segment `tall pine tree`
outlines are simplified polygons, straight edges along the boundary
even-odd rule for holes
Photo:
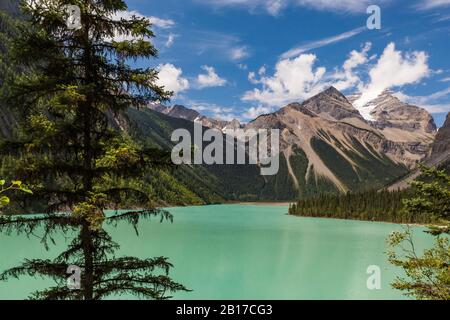
[[[136,227],[140,219],[157,215],[164,219],[172,219],[168,212],[151,208],[147,195],[133,187],[132,179],[140,179],[149,166],[168,165],[168,155],[135,143],[121,128],[120,115],[129,107],[141,107],[154,100],[165,101],[171,94],[155,84],[158,74],[153,68],[134,68],[128,63],[132,60],[155,58],[158,52],[149,40],[153,37],[150,20],[140,17],[119,18],[127,8],[124,0],[26,0],[21,7],[28,21],[19,27],[19,35],[13,42],[10,52],[14,62],[24,70],[9,82],[6,103],[20,111],[22,130],[18,137],[2,143],[1,153],[15,156],[14,165],[11,169],[15,177],[27,183],[33,191],[27,200],[41,205],[46,213],[38,217],[4,216],[0,218],[0,231],[33,233],[37,230],[43,231],[42,242],[47,245],[58,232],[76,232],[77,236],[67,250],[54,260],[27,260],[22,266],[6,271],[0,276],[3,280],[23,274],[48,276],[57,280],[58,286],[36,293],[34,297],[46,299],[96,299],[128,293],[145,297],[158,299],[167,297],[166,293],[186,289],[167,277],[171,266],[166,258],[140,260],[132,257],[115,258],[114,253],[118,247],[104,230],[104,224],[125,220]],[[65,284],[67,266],[72,264],[81,268],[81,291],[69,290]],[[81,28],[71,30],[67,26],[66,5],[78,5],[81,15]],[[105,216],[105,209],[121,209],[124,201],[133,198],[137,206],[144,209]]]

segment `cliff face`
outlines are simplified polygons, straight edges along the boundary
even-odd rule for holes
[[[390,91],[386,90],[376,98],[363,106],[358,106],[357,108],[371,127],[376,129],[388,140],[403,148],[404,152],[403,156],[399,154],[399,158],[403,157],[405,161],[411,161],[409,167],[412,169],[416,163],[422,161],[428,156],[437,131],[437,129],[433,118],[425,109],[405,103],[400,100]],[[353,104],[358,100],[361,94],[355,94],[348,96],[349,101]]]
[[[429,157],[433,158],[447,154],[450,154],[450,113],[449,113],[443,126],[439,130],[436,136],[435,142],[434,142],[432,147],[431,156]]]
[[[450,170],[450,113],[449,113],[443,126],[437,132],[435,140],[431,146],[428,156],[423,160],[422,164],[428,167],[436,167],[445,169]],[[404,189],[408,188],[411,182],[415,179],[420,176],[421,173],[419,169],[414,170],[404,178],[390,186],[388,190],[393,190]]]
[[[320,191],[344,191],[382,187],[412,169],[428,156],[437,130],[432,118],[426,110],[403,103],[390,92],[385,92],[362,108],[356,108],[353,103],[360,95],[345,96],[332,86],[321,93],[301,103],[292,103],[276,112],[260,116],[244,126],[244,130],[273,129],[280,129],[280,152],[285,170],[276,176],[277,183],[282,181],[301,194],[307,193],[311,190]],[[229,122],[217,120],[200,115],[195,111],[175,106],[170,108],[152,108],[164,114],[202,123],[206,127],[222,130],[239,128],[243,126],[236,120]]]
[[[372,185],[381,185],[399,174],[405,173],[408,167],[412,167],[420,156],[412,153],[412,149],[408,144],[389,140],[376,128],[363,118],[343,94],[334,88],[330,88],[325,91],[309,99],[303,103],[293,103],[272,114],[261,116],[248,124],[245,129],[276,128],[281,130],[281,151],[287,163],[288,173],[295,182],[296,187],[301,188],[302,181],[307,182],[324,180],[333,185],[337,190],[344,191],[354,190]],[[299,152],[306,158],[307,163],[305,172],[300,172],[295,168],[298,161],[297,156]]]
[[[425,109],[412,105],[404,103],[394,96],[392,92],[386,90],[376,98],[358,109],[365,118],[371,125],[379,130],[391,141],[404,142],[419,142],[429,147],[434,140],[437,129],[432,117]],[[355,94],[348,97],[351,103],[355,103],[361,95]]]

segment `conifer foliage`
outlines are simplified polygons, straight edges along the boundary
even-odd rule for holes
[[[403,291],[404,295],[424,300],[450,300],[450,176],[443,170],[422,167],[423,179],[412,182],[412,197],[405,201],[405,211],[413,215],[419,213],[434,217],[435,224],[428,227],[427,233],[433,235],[435,242],[434,246],[425,250],[421,253],[414,242],[413,232],[409,227],[403,232],[393,232],[388,239],[389,248],[388,255],[390,263],[403,269],[405,276],[397,277],[392,284],[394,288]]]
[[[126,293],[149,298],[161,299],[167,297],[167,293],[186,289],[167,277],[171,266],[165,257],[142,260],[131,257],[115,258],[114,253],[118,247],[104,229],[105,223],[129,222],[136,228],[140,218],[158,216],[163,220],[173,219],[168,212],[151,208],[147,195],[126,181],[140,178],[150,166],[154,168],[168,165],[168,155],[136,143],[121,129],[117,120],[128,107],[138,108],[153,100],[165,101],[171,94],[155,84],[158,75],[156,69],[131,67],[130,60],[156,58],[157,51],[150,41],[153,36],[150,20],[140,17],[120,18],[127,7],[123,0],[28,0],[21,5],[26,21],[19,26],[18,34],[9,49],[9,58],[23,70],[8,81],[5,100],[8,105],[18,110],[23,120],[16,138],[1,142],[0,152],[15,159],[11,170],[15,177],[27,183],[33,193],[27,195],[29,201],[37,201],[42,204],[45,214],[38,216],[0,216],[0,231],[30,233],[41,231],[43,244],[48,245],[58,233],[76,232],[77,236],[67,250],[54,260],[27,260],[23,265],[4,272],[0,278],[4,280],[25,274],[47,276],[59,281],[56,287],[35,293],[35,297],[45,299],[97,299]],[[81,291],[68,290],[66,268],[72,264],[81,268]],[[78,5],[81,13],[81,28],[68,29],[66,5]],[[130,211],[118,211],[110,216],[105,215],[105,209],[121,209],[124,202],[130,198],[136,199],[136,206],[146,209]]]
[[[404,211],[404,205],[403,201],[410,195],[410,191],[395,191],[391,192],[386,190],[381,191],[373,190],[364,192],[341,194],[324,194],[309,198],[303,199],[290,206],[289,214],[310,217],[316,217],[359,220],[374,221],[380,221],[402,223],[427,223],[433,220],[433,216],[422,212],[408,212]]]

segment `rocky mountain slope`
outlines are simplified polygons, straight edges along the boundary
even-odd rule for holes
[[[161,104],[149,104],[148,107],[150,109],[161,113],[171,117],[193,121],[200,123],[205,127],[218,129],[222,131],[229,129],[236,129],[242,126],[238,120],[234,119],[231,121],[227,121],[219,120],[204,116],[195,110],[187,108],[181,105],[175,105],[171,107],[166,106]]]
[[[422,149],[411,147],[417,144],[421,145],[425,141],[393,141],[387,138],[381,126],[365,119],[343,94],[334,88],[330,88],[302,103],[293,103],[271,114],[263,115],[243,126],[238,121],[222,122],[201,115],[197,112],[181,106],[167,107],[155,104],[140,111],[130,107],[124,118],[116,119],[116,127],[129,132],[135,139],[151,145],[170,150],[174,143],[169,140],[174,129],[184,128],[193,133],[194,122],[201,122],[206,128],[216,128],[221,131],[227,128],[262,129],[280,129],[280,170],[275,176],[261,176],[258,165],[183,165],[170,172],[156,172],[157,179],[151,183],[156,193],[168,193],[168,198],[173,199],[183,198],[190,201],[209,203],[225,200],[291,200],[321,193],[331,193],[381,188],[405,175],[424,157]],[[442,128],[433,147],[434,152],[448,152],[448,129]],[[405,131],[413,133],[412,126],[407,125]],[[421,125],[415,127],[426,132],[426,126]]]
[[[436,126],[432,117],[425,109],[419,107],[404,103],[394,96],[392,92],[387,90],[379,96],[358,109],[371,126],[379,130],[387,140],[404,144],[405,148],[408,152],[408,156],[418,162],[424,159],[427,155],[434,140],[437,130]],[[360,97],[360,93],[347,97],[352,104]]]
[[[336,89],[332,87],[302,103],[293,103],[272,114],[263,115],[245,125],[244,129],[281,129],[280,153],[282,161],[280,171],[275,177],[265,177],[266,185],[275,183],[287,194],[295,196],[313,194],[319,192],[343,192],[355,190],[382,187],[406,174],[428,155],[436,132],[436,127],[432,118],[424,109],[404,104],[389,92],[385,92],[371,103],[370,119],[365,118],[352,104],[358,97],[357,95],[346,97]],[[227,126],[242,126],[238,122],[230,123],[225,126],[217,126],[210,121],[201,121],[204,126],[223,130]],[[198,121],[203,117],[186,111],[176,117]],[[170,115],[175,107],[163,109],[164,114]],[[227,180],[234,178],[226,176]]]
[[[439,130],[436,136],[436,138],[432,146],[431,153],[429,159],[444,158],[450,156],[450,113],[449,113],[443,126]]]
[[[287,106],[272,114],[261,116],[245,127],[254,129],[271,127],[281,129],[281,151],[286,159],[289,173],[295,183],[296,188],[300,190],[306,185],[325,183],[332,188],[343,192],[370,187],[381,186],[387,183],[396,176],[406,172],[408,168],[414,165],[416,156],[410,156],[408,151],[404,144],[388,140],[380,131],[369,124],[352,105],[342,93],[332,87],[300,104],[296,103]],[[298,152],[302,152],[307,163],[305,172],[300,172],[293,167],[293,163],[298,161],[295,157]]]
[[[428,167],[437,167],[441,169],[445,169],[450,172],[450,113],[449,113],[443,126],[439,130],[429,152],[428,156],[423,160],[422,164]],[[415,179],[420,176],[420,170],[417,169],[413,170],[407,175],[403,177],[391,185],[388,189],[391,190],[402,190],[408,188],[411,182]]]

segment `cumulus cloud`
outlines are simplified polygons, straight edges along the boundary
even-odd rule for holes
[[[416,52],[403,54],[402,52],[397,50],[394,43],[390,43],[385,49],[382,55],[375,66],[369,72],[370,81],[362,89],[362,97],[355,102],[356,107],[361,107],[370,101],[374,99],[386,89],[397,87],[410,84],[416,83],[429,75],[430,71],[428,64],[428,55],[424,52]]]
[[[227,81],[219,76],[216,72],[214,68],[206,65],[205,65],[201,68],[207,73],[198,75],[197,80],[197,84],[199,88],[216,87],[224,86],[227,82]]]
[[[182,77],[182,72],[181,68],[177,68],[172,64],[168,63],[157,66],[157,70],[159,71],[159,78],[156,85],[163,86],[167,91],[172,91],[175,95],[181,92],[185,91],[189,89],[190,85],[188,80]]]
[[[424,52],[417,52],[405,53],[397,50],[394,43],[388,44],[379,58],[375,55],[370,55],[371,43],[365,43],[360,50],[353,50],[340,67],[329,72],[322,66],[316,66],[317,60],[316,55],[303,53],[296,57],[279,60],[275,67],[275,71],[272,76],[266,75],[267,69],[263,69],[258,72],[249,72],[248,81],[258,87],[244,93],[241,100],[257,102],[265,106],[281,106],[294,101],[302,101],[322,91],[329,86],[333,86],[342,91],[350,90],[362,92],[362,97],[354,104],[359,107],[374,99],[386,89],[400,88],[406,85],[417,83],[432,73],[428,66],[428,55]]]
[[[361,51],[353,50],[350,54],[348,58],[343,65],[342,70],[336,72],[332,77],[336,82],[332,84],[340,91],[355,87],[361,84],[361,80],[355,70],[360,66],[365,64],[369,61],[368,52],[370,51],[372,44],[368,41],[364,46]]]
[[[303,54],[295,58],[281,60],[276,64],[274,76],[269,76],[263,75],[260,79],[256,79],[254,72],[249,74],[250,81],[255,84],[258,83],[262,85],[262,89],[255,88],[251,91],[247,91],[242,98],[245,101],[256,101],[267,105],[278,106],[291,101],[302,100],[308,97],[312,94],[318,93],[323,90],[326,84],[322,80],[327,70],[323,67],[314,68],[317,57],[313,54]]]

